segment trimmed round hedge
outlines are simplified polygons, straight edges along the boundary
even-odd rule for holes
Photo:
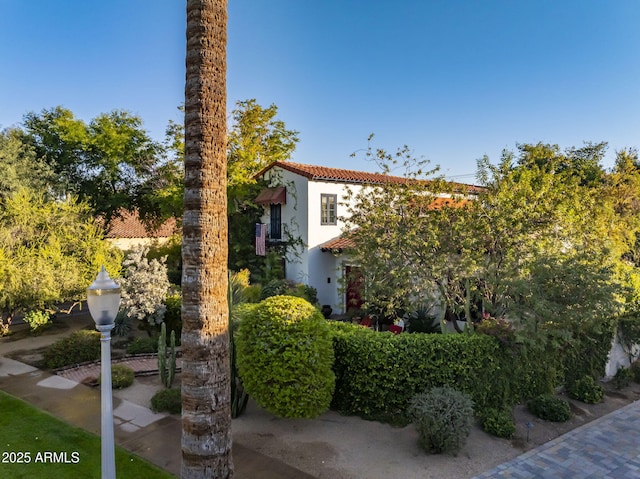
[[[273,296],[249,308],[244,308],[236,340],[237,364],[244,387],[259,405],[279,416],[293,418],[311,418],[320,415],[329,408],[335,385],[335,376],[332,370],[334,356],[329,327],[322,314],[305,299],[289,296]]]

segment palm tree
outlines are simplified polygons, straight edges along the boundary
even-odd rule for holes
[[[182,478],[233,478],[230,401],[228,308],[227,299],[227,265],[226,130],[226,78],[227,0],[187,0],[187,36],[185,104],[185,184],[182,251],[183,265],[182,347],[183,355],[182,380]]]

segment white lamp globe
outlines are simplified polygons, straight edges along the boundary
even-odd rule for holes
[[[92,317],[97,326],[106,326],[114,324],[117,313],[119,309],[121,298],[119,285],[112,280],[103,265],[95,281],[87,289],[87,304]]]

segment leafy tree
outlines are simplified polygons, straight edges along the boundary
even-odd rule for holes
[[[20,130],[13,128],[0,131],[0,162],[2,173],[0,180],[0,199],[17,191],[22,187],[36,191],[46,192],[51,182],[51,171],[41,158],[36,157],[34,150],[22,141]]]
[[[622,229],[610,202],[602,201],[602,182],[585,182],[579,168],[550,167],[557,159],[557,151],[539,146],[520,145],[521,151],[535,153],[515,164],[513,152],[505,151],[499,165],[491,165],[486,157],[479,162],[479,177],[485,186],[474,201],[466,201],[461,186],[415,180],[420,164],[414,162],[405,182],[395,182],[367,187],[354,197],[355,204],[346,220],[355,245],[353,256],[365,274],[367,298],[383,298],[389,310],[404,309],[409,302],[422,302],[433,292],[455,316],[471,318],[473,305],[479,305],[480,311],[503,317],[519,318],[526,330],[537,332],[542,326],[563,335],[574,326],[596,323],[620,310],[625,277],[621,273],[619,237]],[[404,149],[394,156],[380,150],[372,155],[389,163],[398,158],[407,158],[408,149]],[[449,204],[434,196],[441,193],[454,195]]]
[[[276,117],[278,109],[274,103],[265,108],[258,104],[255,98],[237,102],[232,114],[232,120],[228,140],[228,168],[227,166],[229,213],[229,268],[235,270],[248,268],[255,272],[264,266],[253,252],[253,240],[256,224],[263,213],[262,207],[255,204],[254,200],[264,185],[258,183],[254,177],[259,171],[277,161],[285,161],[289,160],[299,140],[297,131],[287,129],[284,122]]]
[[[101,265],[105,265],[114,276],[118,272],[121,258],[118,252],[110,249],[103,239],[104,231],[89,217],[89,208],[71,198],[60,201],[50,201],[42,194],[21,189],[4,199],[0,211],[0,304],[2,311],[2,321],[0,325],[0,334],[7,332],[13,318],[17,313],[29,309],[55,310],[55,304],[66,301],[80,301],[85,295],[85,289],[90,284]]]
[[[76,195],[91,206],[96,213],[103,216],[108,223],[121,208],[132,209],[140,187],[156,164],[162,147],[150,139],[144,128],[140,118],[125,111],[117,110],[96,117],[88,123],[76,118],[68,109],[59,106],[39,113],[28,113],[24,119],[24,141],[32,147],[37,157],[43,159],[56,176],[51,184],[56,194],[61,197],[70,194]]]
[[[242,194],[242,186],[256,183],[252,177],[262,169],[277,161],[287,161],[295,149],[299,132],[287,129],[284,122],[276,118],[278,108],[274,103],[265,109],[253,99],[236,102],[236,108],[232,111],[233,122],[229,132],[228,145],[228,162],[227,175],[232,201]]]

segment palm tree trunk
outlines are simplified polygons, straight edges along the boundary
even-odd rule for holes
[[[226,78],[227,0],[187,0],[187,41],[185,103],[185,184],[182,255],[183,263],[182,347],[183,355],[182,380],[182,478],[233,478],[230,400],[228,308],[227,301],[227,258],[228,244],[226,182]]]

